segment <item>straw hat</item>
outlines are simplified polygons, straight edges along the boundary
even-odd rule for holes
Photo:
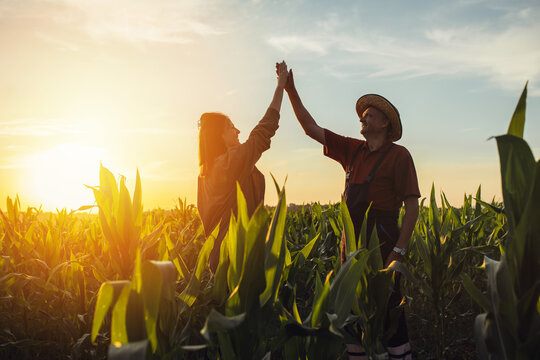
[[[360,97],[357,101],[356,106],[356,110],[359,117],[361,117],[365,110],[369,107],[374,107],[383,112],[391,122],[392,130],[392,135],[391,139],[393,143],[394,142],[400,139],[402,135],[402,126],[399,113],[396,107],[389,101],[385,98],[379,95],[375,94],[367,94]]]

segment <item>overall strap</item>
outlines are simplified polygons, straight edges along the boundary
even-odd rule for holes
[[[391,149],[394,144],[392,143],[388,149],[388,150],[383,153],[379,158],[375,165],[373,167],[369,174],[367,176],[364,182],[369,184],[371,181],[373,177],[374,173],[378,167],[382,162]]]
[[[386,156],[390,151],[394,144],[392,143],[388,149],[387,151],[386,151],[381,155],[376,163],[371,170],[364,181],[364,183],[368,183],[369,184],[371,182],[375,172],[378,167],[382,162]],[[349,185],[351,173],[352,173],[353,165],[361,148],[365,146],[365,142],[364,144],[360,145],[355,151],[351,160],[350,163],[348,170],[346,174],[346,178],[345,189],[347,189]]]
[[[348,170],[346,173],[346,178],[345,189],[347,189],[349,185],[350,178],[351,172],[352,174],[352,169],[354,162],[356,159],[361,149],[365,144],[365,143],[357,147],[354,153],[349,164]]]

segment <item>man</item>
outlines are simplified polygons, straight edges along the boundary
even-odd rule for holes
[[[371,202],[367,226],[369,240],[371,232],[375,226],[381,243],[381,252],[386,268],[393,260],[402,261],[417,219],[419,210],[418,199],[420,195],[416,173],[412,158],[407,148],[393,143],[401,138],[402,128],[399,112],[389,101],[380,95],[370,94],[360,97],[355,105],[362,127],[360,132],[366,140],[362,140],[341,136],[319,126],[303,105],[295,87],[291,70],[285,87],[297,118],[306,134],[324,146],[324,155],[338,161],[347,173],[345,197],[355,228],[356,238],[359,234],[366,210]],[[401,313],[397,332],[387,343],[387,350],[392,359],[411,359],[411,351],[404,314]],[[350,359],[367,359],[364,350],[361,346],[348,344],[347,348]],[[402,203],[405,208],[401,230],[398,226],[397,220]],[[396,290],[392,295],[390,303],[398,302],[401,296],[397,282]],[[346,257],[345,241],[342,237],[341,256],[343,262]]]

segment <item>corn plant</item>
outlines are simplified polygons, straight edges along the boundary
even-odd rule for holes
[[[464,272],[467,264],[473,264],[470,258],[473,254],[472,250],[481,251],[487,251],[484,241],[476,240],[474,236],[479,234],[479,229],[485,227],[484,220],[490,218],[492,214],[488,211],[482,211],[481,205],[478,201],[475,211],[471,211],[470,204],[466,198],[461,214],[451,206],[443,192],[441,196],[442,205],[439,209],[436,200],[434,186],[432,186],[429,207],[424,208],[424,198],[421,203],[421,212],[409,246],[414,250],[409,252],[409,262],[415,278],[415,283],[411,285],[419,288],[420,294],[431,306],[432,311],[435,315],[436,357],[442,357],[448,340],[446,335],[448,310],[463,292],[460,277]],[[492,251],[496,246],[488,248]],[[480,197],[480,191],[476,195]]]
[[[264,207],[258,207],[252,217],[248,217],[246,201],[238,184],[237,189],[237,218],[232,214],[227,235],[221,245],[220,259],[215,276],[215,298],[224,302],[220,309],[211,311],[201,332],[208,342],[219,344],[220,359],[241,359],[262,358],[270,354],[271,345],[269,340],[277,335],[271,325],[273,320],[277,322],[275,306],[277,300],[285,259],[285,242],[283,237],[286,214],[285,194],[283,190],[279,191],[279,198],[277,206],[270,223],[268,214]]]
[[[292,315],[283,318],[289,338],[284,345],[284,356],[288,359],[300,358],[313,359],[326,359],[338,357],[342,351],[344,343],[361,343],[366,349],[370,357],[375,358],[384,351],[383,343],[392,335],[393,328],[384,328],[387,306],[394,283],[394,271],[400,271],[410,276],[405,268],[397,262],[393,262],[387,269],[383,269],[383,264],[377,235],[374,231],[367,248],[365,221],[358,240],[355,237],[355,231],[346,204],[342,201],[340,205],[341,222],[345,233],[347,260],[339,269],[332,280],[332,272],[327,274],[324,286],[318,275],[316,276],[314,301],[311,313],[302,321],[295,302],[293,302]],[[393,309],[392,314],[398,309]]]
[[[140,176],[138,170],[134,194],[132,201],[125,184],[125,177],[121,176],[118,186],[114,175],[101,164],[100,169],[100,185],[96,187],[88,186],[93,192],[99,211],[99,217],[102,233],[106,241],[104,245],[105,250],[109,255],[109,263],[104,266],[112,268],[115,272],[115,279],[127,279],[133,271],[135,257],[137,249],[141,248],[142,256],[157,240],[162,230],[162,223],[142,238],[142,223],[143,213]],[[85,209],[90,207],[82,207]]]
[[[95,340],[108,312],[112,308],[111,331],[111,344],[109,348],[109,355],[111,359],[124,357],[133,351],[139,359],[145,359],[150,352],[162,354],[166,351],[163,342],[158,336],[159,320],[174,298],[174,287],[176,279],[176,271],[174,265],[170,262],[149,261],[141,262],[139,254],[135,262],[135,268],[132,281],[114,281],[103,283],[98,293],[92,328],[91,340]]]
[[[46,357],[60,350],[68,352],[70,348],[74,356],[86,352],[89,329],[87,325],[90,310],[88,304],[91,298],[92,282],[87,280],[90,268],[91,256],[84,253],[84,245],[78,242],[75,235],[79,228],[88,226],[88,219],[76,217],[62,209],[55,214],[44,215],[40,209],[30,208],[21,212],[19,197],[12,201],[8,196],[6,213],[0,211],[0,275],[0,291],[2,295],[0,305],[1,322],[6,336],[1,342],[18,357]]]
[[[502,247],[501,259],[497,261],[486,256],[484,260],[484,266],[487,275],[488,287],[487,296],[482,293],[467,276],[463,276],[463,280],[470,295],[481,305],[485,312],[477,316],[474,326],[478,352],[482,359],[531,359],[537,357],[537,348],[540,341],[540,269],[540,223],[537,218],[540,213],[540,161],[536,161],[527,143],[523,138],[527,90],[526,84],[510,122],[507,134],[496,137],[499,155],[504,204],[504,212],[509,222],[509,235]]]

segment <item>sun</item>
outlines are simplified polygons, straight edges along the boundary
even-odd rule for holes
[[[94,201],[92,193],[85,185],[95,185],[99,183],[99,164],[105,153],[105,149],[72,143],[63,143],[46,150],[32,155],[28,159],[27,168],[28,172],[26,180],[29,191],[25,196],[29,196],[31,205],[38,207],[42,205],[43,210],[52,211],[65,208],[74,210],[84,205],[92,205]]]

